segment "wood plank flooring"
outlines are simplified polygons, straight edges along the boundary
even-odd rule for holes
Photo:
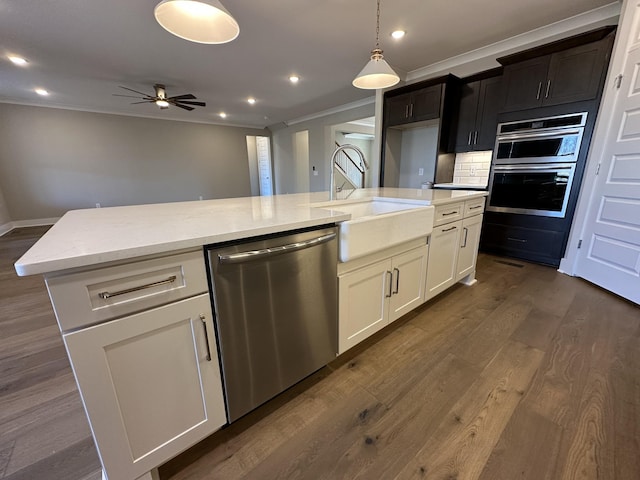
[[[42,276],[18,277],[12,265],[48,228],[44,226],[14,230],[0,238],[0,480],[98,480],[101,476],[101,468],[84,412]]]
[[[163,480],[211,479],[321,479],[564,480],[574,479],[637,480],[640,476],[640,308],[585,282],[558,273],[551,268],[480,254],[477,277],[480,283],[472,287],[456,286],[405,317],[266,404],[161,467],[160,476]],[[98,480],[99,463],[42,279],[37,277],[16,278],[12,264],[45,230],[34,228],[15,230],[0,238],[0,479]]]

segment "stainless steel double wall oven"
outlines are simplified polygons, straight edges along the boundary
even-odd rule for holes
[[[488,211],[562,218],[566,215],[575,174],[581,145],[587,118],[587,112],[499,124],[489,185]]]

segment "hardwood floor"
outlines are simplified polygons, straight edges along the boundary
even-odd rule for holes
[[[640,476],[640,308],[578,279],[560,274],[550,268],[481,254],[478,267],[478,284],[473,287],[456,286],[408,315],[283,394],[164,465],[159,471],[162,479],[404,479],[555,480],[576,479],[637,480]],[[32,228],[12,231],[0,239],[0,479],[99,480],[98,460],[42,277],[17,278],[12,264],[45,230]]]
[[[46,230],[46,226],[14,230],[0,238],[0,478],[4,480],[99,480],[101,469],[89,428],[42,276],[18,277],[12,265]]]

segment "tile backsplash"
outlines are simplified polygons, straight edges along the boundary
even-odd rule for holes
[[[454,175],[453,182],[476,185],[487,185],[492,156],[492,151],[480,151],[476,152],[457,153],[455,159]]]

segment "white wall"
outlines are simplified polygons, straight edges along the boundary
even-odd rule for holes
[[[6,104],[0,104],[0,189],[4,194],[9,215],[13,221],[57,217],[69,210],[94,207],[97,202],[105,206],[179,201],[243,196],[251,195],[246,135],[269,135],[265,130],[221,126]]]
[[[0,235],[3,231],[3,225],[7,225],[11,222],[11,218],[9,214],[5,199],[1,189],[0,190]]]
[[[330,176],[329,165],[330,156],[334,149],[331,126],[373,116],[375,112],[374,102],[322,116],[290,125],[280,124],[269,127],[272,132],[275,186],[277,194],[311,191],[329,191]],[[293,140],[295,133],[308,130],[309,140],[309,159],[307,171],[308,183],[299,181],[297,175],[301,173],[296,165],[295,146]],[[318,173],[317,177],[312,174],[314,165]]]

